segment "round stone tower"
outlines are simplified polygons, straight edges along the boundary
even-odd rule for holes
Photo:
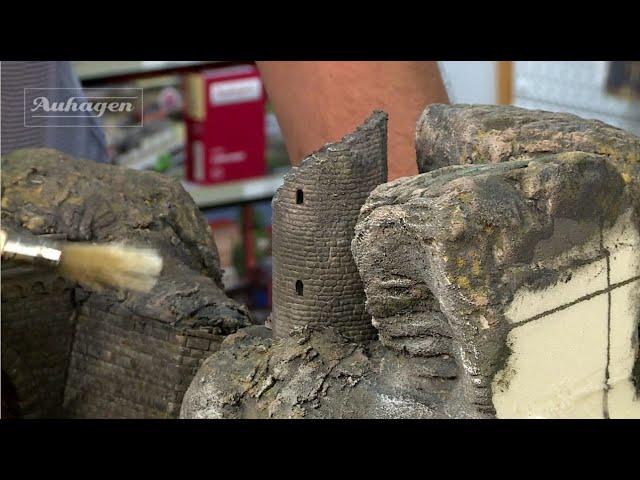
[[[354,132],[346,136],[338,143],[329,144],[306,158],[286,176],[283,184],[273,198],[273,307],[272,320],[274,335],[278,337],[286,336],[292,329],[309,324],[333,326],[345,336],[354,341],[363,341],[374,338],[376,333],[365,307],[365,294],[350,248],[359,211],[372,189],[387,180],[387,114],[379,111],[374,113]]]

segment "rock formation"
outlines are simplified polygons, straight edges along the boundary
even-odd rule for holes
[[[354,254],[365,286],[370,310],[382,344],[409,357],[417,368],[403,389],[433,392],[436,379],[443,386],[442,412],[447,416],[550,417],[640,416],[640,403],[633,404],[635,390],[631,381],[637,353],[637,331],[640,312],[640,235],[638,209],[626,191],[624,179],[613,163],[604,157],[578,151],[492,165],[449,167],[377,188],[363,209],[354,240]]]
[[[60,280],[53,272],[2,264],[2,381],[16,394],[15,410],[25,417],[52,416],[90,417],[174,417],[178,414],[183,394],[203,358],[218,348],[224,336],[251,324],[247,309],[227,298],[223,291],[217,251],[205,220],[178,181],[159,174],[137,171],[75,159],[51,149],[17,150],[2,158],[2,227],[38,235],[52,235],[72,241],[120,241],[159,248],[164,260],[162,276],[149,294],[112,291],[90,292]]]
[[[640,417],[638,335],[640,312],[640,266],[639,139],[616,128],[570,115],[528,111],[511,107],[463,106],[429,106],[419,121],[417,134],[418,162],[423,173],[376,187],[361,210],[351,249],[366,292],[366,305],[380,339],[355,344],[334,328],[310,323],[282,338],[270,339],[242,329],[225,340],[223,347],[204,362],[183,399],[182,418],[296,417],[321,418],[445,418],[575,417],[598,418]]]
[[[525,160],[548,154],[575,151],[598,154],[613,160],[627,181],[640,175],[640,139],[630,133],[597,120],[581,118],[571,114],[532,110],[511,106],[475,105],[451,105],[435,104],[427,107],[419,119],[416,131],[416,148],[419,171],[422,173],[450,165],[484,163],[497,163],[509,160]],[[630,185],[636,199],[640,198],[640,189],[638,181]]]

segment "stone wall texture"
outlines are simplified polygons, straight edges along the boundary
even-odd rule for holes
[[[284,337],[294,328],[310,324],[330,325],[349,338],[358,341],[370,340],[375,337],[375,330],[371,327],[370,318],[364,306],[364,292],[351,254],[350,245],[359,210],[371,191],[378,185],[386,181],[386,133],[387,115],[378,111],[353,133],[343,138],[341,142],[327,145],[307,158],[288,175],[273,199],[273,308],[272,319],[275,336]]]
[[[178,414],[184,393],[203,359],[218,349],[223,336],[193,329],[177,329],[151,318],[142,317],[91,298],[79,308],[65,391],[64,410],[66,415],[75,418],[175,418]]]
[[[17,398],[17,406],[20,416],[25,418],[58,417],[62,415],[62,405],[72,339],[75,310],[73,302],[73,285],[48,272],[22,272],[3,266],[1,311],[2,311],[1,331],[2,339],[2,370],[6,380],[15,391]]]

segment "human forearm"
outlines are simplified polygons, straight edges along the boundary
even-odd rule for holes
[[[415,145],[414,136],[416,120],[427,104],[449,102],[436,62],[321,61],[277,62],[257,62],[265,82],[266,88],[282,129],[292,163],[297,164],[307,155],[329,142],[335,142],[358,125],[376,109],[385,110],[389,115],[388,148],[389,179],[416,174]]]

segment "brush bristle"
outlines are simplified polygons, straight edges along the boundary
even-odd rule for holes
[[[142,292],[148,292],[153,288],[162,269],[163,262],[161,257],[155,249],[133,247],[120,244],[97,244],[75,243],[69,242],[64,245],[59,271],[61,275],[89,289],[96,291],[103,291],[107,289],[132,290]]]

